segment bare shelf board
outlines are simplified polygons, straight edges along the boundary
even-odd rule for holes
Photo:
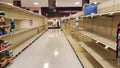
[[[98,35],[85,31],[79,31],[80,33],[89,37],[92,39],[97,41],[97,43],[100,43],[106,46],[105,48],[107,49],[108,48],[112,48],[110,49],[116,50],[116,44],[117,46],[116,42],[111,40]]]
[[[80,45],[90,54],[101,64],[104,68],[113,68],[115,67],[111,65],[108,61],[104,60],[105,59],[96,52],[94,50],[87,46],[88,45],[83,42],[79,42]]]

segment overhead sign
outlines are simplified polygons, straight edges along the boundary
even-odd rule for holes
[[[84,4],[89,4],[90,0],[82,0],[82,6],[84,6]]]
[[[48,0],[49,5],[49,9],[56,9],[56,0]]]

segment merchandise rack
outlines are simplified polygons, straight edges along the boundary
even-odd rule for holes
[[[92,48],[93,47],[89,47],[90,45],[83,41],[79,41],[78,42],[81,46],[82,47],[94,58],[96,59],[94,60],[97,60],[102,66],[106,68],[106,67],[113,68],[119,68],[119,64],[117,62],[117,58],[115,56],[116,47],[117,45],[115,40],[109,38],[93,32],[93,31],[86,30],[89,28],[93,27],[92,28],[94,27],[89,25],[89,27],[87,27],[87,29],[85,28],[85,24],[87,24],[86,21],[84,20],[89,20],[87,21],[88,23],[90,19],[92,21],[89,23],[88,24],[92,24],[92,22],[97,23],[93,21],[96,20],[97,17],[97,19],[100,18],[102,19],[100,20],[105,19],[103,20],[108,19],[106,20],[110,19],[112,20],[110,20],[112,24],[115,22],[119,23],[118,22],[118,20],[117,19],[113,19],[120,16],[120,11],[113,11],[115,12],[110,12],[97,14],[82,16],[84,15],[76,15],[79,16],[79,25],[80,27],[76,30],[74,27],[74,25],[69,25],[65,26],[65,29],[68,30],[69,34],[74,28],[75,32],[74,35],[71,35],[76,39],[75,37],[79,38],[77,39],[81,38],[83,40],[85,40],[82,38],[86,37],[87,37],[92,40],[94,40],[94,47],[97,47],[98,45],[101,47],[99,48],[100,50],[102,46],[102,48],[105,52],[106,53],[113,55],[114,56],[110,58],[106,58],[110,56],[105,56],[101,54],[96,50],[95,52]],[[74,17],[71,16],[71,17],[64,18],[65,19],[69,20],[66,22],[68,23],[72,23],[70,22],[74,23],[75,22],[70,21],[71,18],[72,17],[75,21],[75,14]],[[114,30],[115,30],[115,26],[118,27],[114,24],[113,26],[114,26]],[[111,28],[113,31],[113,27]],[[96,25],[94,28],[97,27]],[[93,44],[92,42],[91,46]],[[115,36],[114,38],[116,38]],[[100,43],[101,45],[99,45]],[[83,62],[85,62],[84,60]],[[106,22],[107,24],[107,21]]]
[[[45,16],[39,15],[30,11],[23,9],[22,8],[7,4],[8,3],[0,2],[0,11],[5,11],[5,13],[6,13],[4,17],[7,21],[8,22],[10,22],[11,19],[14,19],[16,23],[20,23],[15,25],[17,26],[22,23],[28,23],[28,26],[29,26],[29,20],[33,20],[33,25],[34,26],[26,27],[27,26],[23,27],[19,27],[15,30],[13,34],[8,34],[1,36],[0,37],[1,40],[6,40],[10,42],[11,42],[11,46],[8,47],[1,51],[0,52],[0,53],[6,50],[13,50],[13,57],[4,59],[4,62],[2,63],[0,63],[2,66],[0,67],[4,67],[7,63],[9,63],[16,57],[25,49],[29,46],[28,45],[32,44],[30,43],[32,42],[43,33],[44,33],[44,31],[48,28],[46,27],[47,23],[47,18]],[[6,23],[8,24],[4,27],[8,27],[9,23]],[[22,24],[25,25],[27,24]],[[24,40],[23,38],[24,36]],[[36,21],[37,20],[39,21]]]

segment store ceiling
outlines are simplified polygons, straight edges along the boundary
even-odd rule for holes
[[[48,7],[48,0],[21,0],[21,3],[22,7],[29,7],[34,6],[34,7],[36,6],[39,7],[37,6],[42,7]],[[82,0],[56,0],[57,4],[57,7],[81,7],[82,5]],[[90,2],[103,2],[108,0],[90,0]],[[35,2],[39,5],[34,5],[34,3]],[[79,4],[75,4],[75,2],[79,2]]]
[[[56,6],[59,7],[69,7],[73,6],[74,7],[78,7],[79,5],[79,8],[82,4],[82,0],[56,0],[57,4]],[[21,4],[23,7],[27,7],[36,6],[35,4],[34,6],[34,2],[36,2],[40,4],[37,6],[44,7],[48,7],[48,0],[28,0],[30,1],[26,0],[21,0]],[[76,2],[80,2],[80,3],[76,5],[74,3]]]

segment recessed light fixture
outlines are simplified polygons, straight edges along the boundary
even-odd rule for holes
[[[98,2],[93,2],[94,4],[98,4]]]
[[[32,3],[35,5],[39,5],[39,3],[37,2]]]
[[[80,4],[80,2],[75,2],[75,6],[76,5]]]
[[[49,63],[45,63],[44,66],[44,68],[49,68]]]
[[[58,5],[57,1],[56,4],[57,5]]]
[[[55,51],[54,54],[56,57],[58,55],[58,51]]]

